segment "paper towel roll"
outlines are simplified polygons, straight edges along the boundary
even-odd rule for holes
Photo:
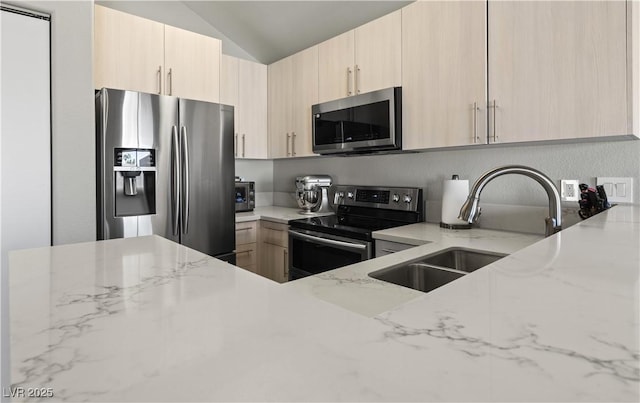
[[[469,184],[468,180],[451,179],[443,181],[442,215],[441,222],[448,225],[461,226],[468,226],[467,222],[457,218],[461,208],[468,196],[469,188]]]

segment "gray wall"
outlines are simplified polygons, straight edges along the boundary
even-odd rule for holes
[[[52,126],[52,196],[53,244],[60,244],[95,240],[96,233],[95,204],[95,137],[92,63],[93,31],[93,1],[14,1],[9,3],[22,7],[51,14]]]
[[[410,186],[423,188],[427,207],[427,220],[434,222],[439,222],[442,193],[442,181],[456,174],[472,183],[483,173],[492,168],[508,164],[526,165],[539,169],[554,180],[575,179],[594,185],[596,176],[634,177],[634,203],[639,204],[640,150],[640,141],[617,141],[566,144],[526,145],[513,146],[497,145],[474,149],[430,151],[419,153],[341,157],[321,157],[275,160],[274,165],[274,204],[293,206],[294,177],[303,174],[327,174],[333,176],[334,183],[367,185]],[[487,185],[482,195],[483,213],[480,226],[491,228],[508,228],[526,232],[543,233],[542,221],[546,214],[547,199],[542,187],[532,180],[522,176],[509,175],[499,178]],[[578,221],[567,209],[567,225]],[[563,207],[577,209],[577,202],[565,203]],[[530,209],[523,209],[517,206],[534,206]],[[499,220],[498,215],[507,218]]]

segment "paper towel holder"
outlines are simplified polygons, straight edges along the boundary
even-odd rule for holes
[[[455,230],[464,229],[471,229],[472,225],[468,223],[453,224],[445,223],[441,221],[439,225],[442,228]],[[451,180],[459,180],[459,175],[455,174],[453,174],[451,178]]]

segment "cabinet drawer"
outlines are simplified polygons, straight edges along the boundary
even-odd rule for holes
[[[248,269],[251,267],[255,268],[257,260],[257,243],[248,243],[236,247],[236,265],[240,267]]]
[[[236,245],[240,245],[252,243],[255,243],[257,239],[257,221],[251,221],[247,222],[236,223],[236,229],[235,227],[236,235]]]
[[[266,221],[261,221],[261,240],[266,243],[281,246],[287,248],[288,246],[288,225],[275,223]]]

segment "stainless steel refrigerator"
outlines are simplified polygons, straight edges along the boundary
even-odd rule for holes
[[[97,166],[97,236],[98,240],[156,234],[215,257],[234,262],[235,224],[233,134],[233,107],[229,106],[174,97],[111,89],[100,89],[96,94]]]

